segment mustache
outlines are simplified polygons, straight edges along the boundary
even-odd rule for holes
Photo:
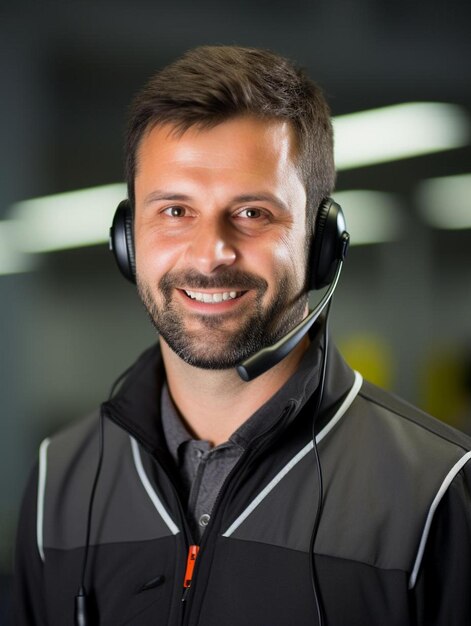
[[[223,269],[213,276],[208,276],[200,273],[194,270],[168,272],[159,280],[159,287],[164,294],[169,295],[173,288],[208,289],[214,289],[223,288],[238,291],[242,291],[253,289],[264,291],[268,288],[268,284],[266,280],[253,274],[239,270],[233,269]]]

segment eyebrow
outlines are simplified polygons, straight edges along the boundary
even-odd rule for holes
[[[155,190],[146,196],[144,200],[144,205],[146,206],[151,203],[155,201],[163,200],[180,201],[186,201],[190,200],[190,196],[180,193],[175,193],[164,191],[159,190]]]
[[[254,194],[245,194],[237,196],[233,200],[233,202],[242,203],[247,202],[251,202],[264,201],[269,202],[275,205],[284,212],[288,212],[288,207],[285,202],[284,202],[276,196],[270,193],[258,193]]]
[[[243,194],[233,197],[230,203],[239,203],[263,201],[270,202],[284,212],[288,212],[289,210],[287,204],[273,194],[264,192],[261,193]],[[146,196],[144,200],[144,206],[146,206],[153,202],[162,200],[169,201],[190,201],[192,197],[186,194],[170,192],[172,191],[155,190]]]

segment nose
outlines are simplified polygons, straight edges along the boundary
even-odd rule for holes
[[[235,261],[237,257],[236,249],[231,241],[230,230],[227,225],[218,221],[209,222],[201,223],[197,231],[193,233],[193,237],[188,249],[188,260],[193,267],[202,273],[206,274],[210,274],[215,271],[220,267],[232,265]]]

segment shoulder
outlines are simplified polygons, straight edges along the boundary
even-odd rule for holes
[[[106,455],[107,466],[112,466],[116,471],[124,457],[129,457],[131,453],[131,445],[129,436],[113,422],[100,415],[101,411],[97,410],[42,442],[39,453],[39,468],[38,487],[40,491],[42,483],[47,485],[46,496],[54,495],[54,499],[63,506],[69,495],[73,491],[75,495],[80,494],[87,500],[89,487],[92,482],[102,455]],[[104,436],[99,436],[102,428]]]
[[[358,395],[358,403],[365,411],[365,419],[384,429],[384,433],[389,435],[397,444],[413,450],[417,453],[431,451],[434,460],[436,460],[436,454],[452,458],[459,458],[471,451],[471,437],[459,431],[428,414],[399,397],[376,386],[365,380]]]
[[[364,381],[345,413],[320,444],[320,455],[324,472],[326,496],[323,517],[329,532],[323,535],[321,526],[319,533],[327,553],[376,566],[388,570],[401,570],[408,573],[410,587],[414,587],[430,529],[437,510],[442,510],[450,498],[461,503],[462,510],[470,510],[469,497],[463,498],[462,481],[471,468],[471,439],[464,434],[437,420],[397,397]]]
[[[72,423],[62,428],[45,439],[43,441],[40,446],[40,455],[51,448],[57,449],[57,451],[62,451],[63,456],[74,452],[78,450],[83,450],[83,447],[88,445],[94,440],[98,433],[99,421],[100,413],[98,409],[76,420]]]
[[[109,543],[124,540],[129,529],[133,529],[132,538],[150,535],[148,518],[155,522],[155,512],[145,486],[145,471],[139,465],[141,458],[134,441],[126,431],[104,416],[100,420],[100,412],[95,412],[42,443],[40,452],[37,497],[37,535],[39,552],[45,561],[48,550],[71,550],[83,546],[87,531],[87,515],[93,502],[93,523],[91,530],[94,543]],[[138,522],[133,521],[134,511],[145,509],[147,516],[142,515]]]
[[[471,519],[471,502],[469,485],[471,480],[471,438],[467,435],[422,411],[400,398],[369,383],[364,383],[358,397],[358,406],[364,417],[366,436],[369,446],[376,445],[381,465],[380,475],[386,476],[390,490],[399,488],[404,511],[409,517],[414,510],[420,534],[417,538],[417,550],[411,572],[409,583],[411,589],[415,584],[432,526],[438,516],[448,518],[467,518],[468,530]]]
[[[396,480],[412,480],[424,483],[424,475],[435,485],[453,468],[456,473],[471,459],[471,437],[434,418],[395,395],[364,381],[357,374],[357,383],[353,387],[347,410],[342,415],[326,442],[339,459],[348,459],[352,462],[369,465],[373,468],[382,468],[381,475],[388,474],[394,475]]]

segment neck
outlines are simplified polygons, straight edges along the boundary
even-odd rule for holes
[[[234,368],[226,370],[205,370],[188,365],[173,352],[165,341],[160,337],[160,341],[170,394],[186,425],[196,438],[209,441],[214,446],[224,442],[259,408],[279,390],[295,372],[303,355],[309,344],[307,336],[289,355],[278,364],[251,382],[242,381]]]

